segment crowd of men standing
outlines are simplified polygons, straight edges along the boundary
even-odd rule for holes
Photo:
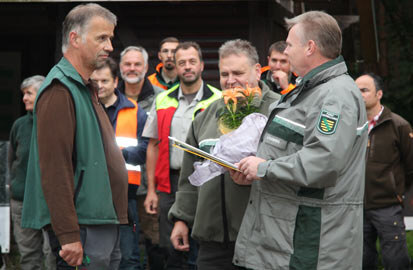
[[[97,4],[82,4],[72,9],[64,19],[62,31],[62,58],[45,77],[34,76],[24,80],[21,86],[27,114],[15,122],[10,134],[9,164],[12,188],[12,214],[15,238],[20,252],[22,269],[40,269],[45,256],[46,269],[164,269],[377,269],[376,239],[379,237],[385,269],[410,269],[401,205],[404,193],[413,179],[413,134],[409,123],[380,103],[383,92],[382,80],[375,74],[366,74],[354,80],[348,75],[346,65],[341,55],[341,31],[335,19],[324,12],[312,11],[287,20],[288,40],[274,43],[268,48],[268,67],[260,67],[257,51],[249,41],[239,39],[227,41],[219,49],[220,88],[224,90],[236,87],[259,87],[263,93],[256,100],[258,111],[269,118],[260,139],[257,155],[243,158],[237,164],[239,171],[229,170],[200,187],[192,186],[188,179],[194,170],[193,163],[200,158],[172,146],[167,138],[171,136],[204,150],[211,149],[222,134],[218,128],[219,112],[225,107],[220,90],[201,79],[204,66],[201,47],[196,43],[169,37],[160,42],[156,72],[148,76],[148,52],[141,46],[130,46],[121,51],[119,65],[110,56],[117,19],[113,13]]]

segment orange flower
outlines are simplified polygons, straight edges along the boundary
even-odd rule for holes
[[[245,90],[244,88],[242,92],[246,97],[255,96],[255,94],[261,95],[261,90],[258,86],[256,87],[251,88],[247,85]]]
[[[222,94],[224,99],[224,103],[226,104],[228,109],[230,109],[229,105],[229,101],[232,101],[232,111],[235,112],[236,110],[236,106],[238,101],[238,97],[243,98],[244,98],[243,94],[242,94],[234,89],[229,89],[222,92]]]
[[[243,98],[244,96],[239,92],[234,89],[226,89],[228,90],[224,90],[222,93],[224,100],[225,104],[228,104],[229,101],[232,100],[234,104],[237,104],[238,100],[236,99],[239,97]]]

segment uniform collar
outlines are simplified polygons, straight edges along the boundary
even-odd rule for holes
[[[62,57],[58,64],[56,66],[57,68],[61,70],[61,71],[65,76],[69,77],[83,85],[86,86],[87,82],[83,80],[83,79],[77,71],[69,61],[64,57]]]
[[[201,100],[203,96],[204,82],[202,81],[199,89],[198,90],[196,95],[194,99],[193,99],[194,101],[199,102]],[[182,85],[179,85],[178,98],[178,100],[185,98],[185,97],[182,91],[181,86]]]
[[[302,84],[307,84],[308,87],[311,87],[320,80],[336,75],[340,75],[346,72],[347,72],[347,68],[344,62],[344,59],[341,55],[336,58],[325,63],[313,69],[304,76],[300,82],[300,86]],[[338,66],[338,68],[337,68],[334,66]]]

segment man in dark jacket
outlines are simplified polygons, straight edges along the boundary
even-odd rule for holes
[[[286,94],[295,88],[295,83],[297,76],[295,73],[291,72],[290,63],[286,54],[283,53],[288,44],[284,41],[277,41],[270,46],[268,52],[267,61],[268,59],[268,66],[262,67],[261,70],[261,79],[269,86],[271,90],[282,95]]]
[[[369,137],[367,155],[365,189],[364,234],[363,269],[377,269],[377,258],[376,241],[379,236],[383,262],[385,269],[410,269],[410,259],[406,243],[404,219],[402,212],[403,195],[413,179],[413,135],[411,126],[406,120],[381,104],[381,99],[383,95],[383,86],[381,78],[372,73],[359,76],[356,81],[365,102],[369,124]]]
[[[179,79],[177,75],[177,71],[176,66],[174,60],[174,55],[176,48],[179,44],[179,40],[174,37],[167,37],[160,42],[158,56],[160,63],[156,67],[156,71],[152,74],[148,76],[148,78],[152,85],[166,90],[170,88],[179,82]]]
[[[141,169],[140,165],[144,164],[146,159],[146,151],[148,139],[142,138],[142,133],[146,120],[147,116],[146,112],[131,99],[127,98],[121,93],[115,89],[118,81],[117,72],[117,64],[113,59],[109,58],[91,74],[91,79],[98,85],[98,96],[105,108],[114,129],[117,143],[122,150],[128,172],[128,214],[129,224],[120,226],[120,246],[122,257],[119,269],[136,270],[141,269],[140,264],[139,239],[139,221],[137,211],[137,199],[136,194],[141,181]]]

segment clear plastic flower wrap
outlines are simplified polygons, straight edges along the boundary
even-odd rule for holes
[[[235,130],[220,137],[219,140],[211,151],[211,154],[232,163],[236,163],[245,157],[250,156],[255,156],[261,134],[267,122],[267,117],[259,113],[251,113],[242,120],[242,124]],[[194,163],[194,172],[188,177],[191,184],[195,186],[199,186],[219,175],[225,172],[227,169],[209,160]]]

